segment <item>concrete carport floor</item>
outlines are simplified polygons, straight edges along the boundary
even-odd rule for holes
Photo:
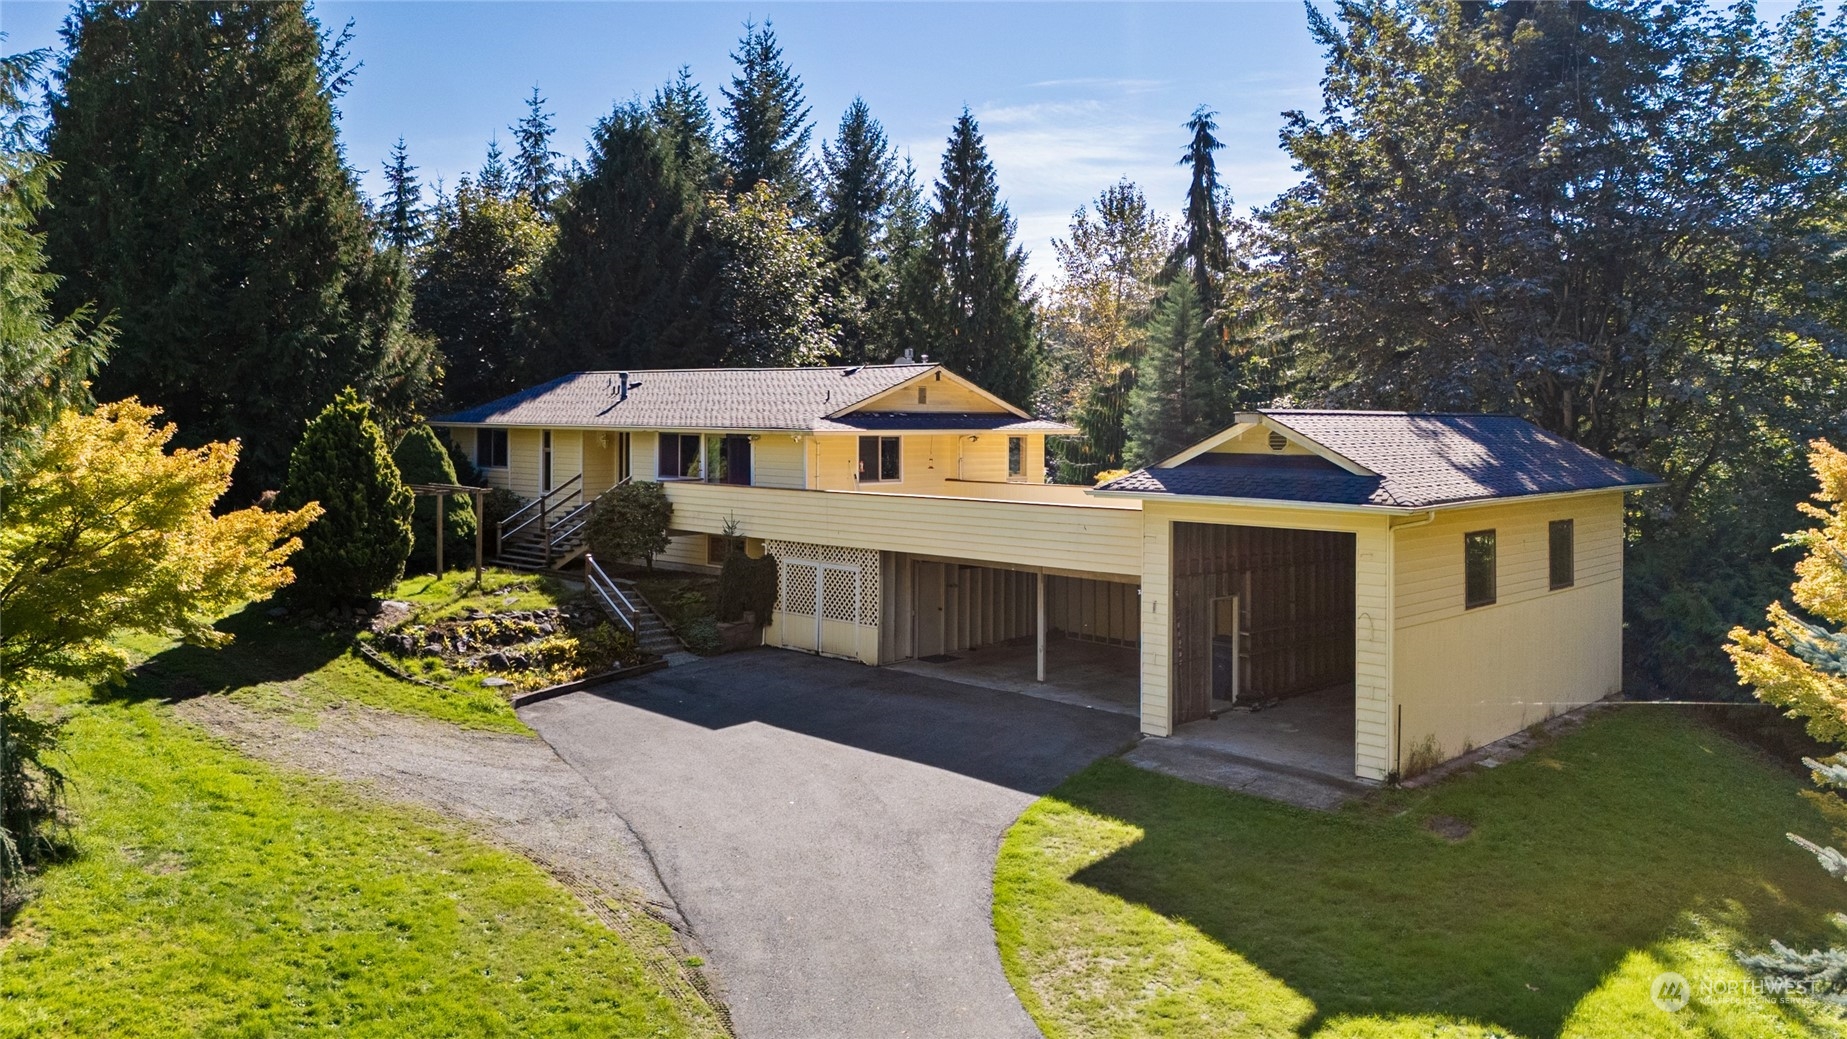
[[[1001,836],[1026,806],[1069,774],[1136,739],[1136,723],[1125,716],[766,648],[722,657],[535,704],[519,714],[600,791],[639,835],[700,943],[743,1039],[899,1036],[974,1039],[1038,1035],[1002,973],[991,927],[992,871]]]

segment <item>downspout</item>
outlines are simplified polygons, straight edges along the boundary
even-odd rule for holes
[[[1393,690],[1393,764],[1392,771],[1402,777],[1402,703],[1398,698],[1398,692],[1394,681]],[[1395,595],[1396,565],[1396,534],[1399,530],[1417,528],[1432,524],[1437,518],[1437,510],[1431,509],[1421,518],[1389,526],[1388,529],[1392,536],[1389,548]],[[1391,639],[1392,653],[1395,662],[1395,632],[1388,634]]]

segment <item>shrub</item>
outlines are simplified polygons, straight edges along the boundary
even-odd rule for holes
[[[673,507],[658,482],[631,482],[615,489],[599,504],[587,528],[587,541],[594,556],[610,561],[644,558],[651,570],[653,556],[666,548],[670,540],[668,532]]]
[[[726,559],[720,574],[716,607],[717,620],[728,623],[742,619],[744,612],[749,611],[757,629],[767,626],[777,595],[777,564],[775,558],[768,554],[758,559],[752,559],[739,552],[732,552]]]
[[[280,497],[283,508],[298,509],[310,502],[320,502],[324,514],[301,534],[302,548],[293,558],[297,594],[311,603],[347,603],[366,599],[389,588],[401,578],[411,549],[413,497],[386,447],[383,433],[371,416],[371,409],[349,386],[311,422],[291,454],[288,476]]]
[[[413,537],[409,566],[420,571],[434,571],[436,559],[436,509],[441,501],[446,563],[460,562],[466,565],[472,561],[476,524],[470,495],[457,494],[441,497],[419,496],[415,499],[412,525]],[[405,433],[392,457],[406,483],[460,483],[449,454],[434,432],[426,425],[415,425]]]

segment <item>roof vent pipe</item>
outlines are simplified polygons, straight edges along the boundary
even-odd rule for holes
[[[617,404],[625,401],[628,394],[630,383],[629,372],[623,371],[618,373],[617,400]]]

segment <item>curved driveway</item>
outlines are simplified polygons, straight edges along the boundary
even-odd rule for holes
[[[1024,808],[1070,773],[1135,738],[1133,718],[784,651],[757,650],[670,669],[527,707],[519,714],[600,791],[640,836],[708,958],[742,1039],[865,1039],[902,1036],[928,1039],[1038,1036],[1002,974],[991,926],[992,868],[1002,834]]]

